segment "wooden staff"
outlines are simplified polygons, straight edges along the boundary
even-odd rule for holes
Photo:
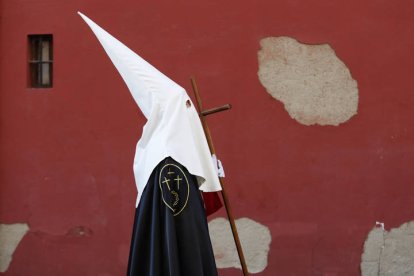
[[[204,131],[209,147],[211,154],[215,154],[215,149],[212,141],[211,134],[208,127],[205,116],[221,111],[227,110],[232,107],[229,105],[225,105],[221,107],[211,109],[203,111],[201,98],[198,89],[195,78],[193,76],[191,79],[192,86],[196,99],[200,117]],[[243,273],[244,276],[249,276],[245,260],[240,241],[232,212],[228,198],[224,188],[224,182],[223,178],[219,177],[220,184],[222,189],[221,192],[227,214],[236,246]]]

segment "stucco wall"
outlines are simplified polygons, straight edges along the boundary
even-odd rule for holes
[[[145,121],[121,79],[93,35],[75,11],[82,11],[191,92],[189,76],[196,75],[206,109],[231,102],[233,110],[211,116],[208,120],[218,154],[225,168],[227,189],[236,218],[247,218],[270,229],[271,240],[266,269],[256,275],[359,275],[364,242],[375,221],[384,221],[388,227],[394,228],[414,218],[412,203],[414,171],[414,139],[412,78],[414,38],[413,1],[398,1],[292,1],[107,1],[5,0],[0,3],[0,57],[0,153],[0,223],[6,225],[19,223],[28,224],[28,231],[16,247],[5,275],[69,275],[115,276],[124,274],[127,263],[136,192],[132,171],[132,163],[135,147]],[[258,76],[260,41],[268,37],[290,37],[304,44],[330,46],[358,85],[358,112],[337,126],[304,125],[292,118],[280,102],[267,93]],[[50,89],[27,89],[27,34],[52,33],[54,37],[54,87]],[[241,272],[235,268],[222,268],[219,275],[237,275]],[[209,219],[225,216],[224,210]]]

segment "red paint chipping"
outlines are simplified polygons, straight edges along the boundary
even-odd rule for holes
[[[0,81],[1,159],[0,223],[27,222],[31,229],[18,246],[6,275],[75,275],[96,276],[123,275],[126,269],[136,193],[132,170],[135,147],[145,121],[123,82],[91,31],[76,13],[79,9],[192,93],[189,76],[196,75],[205,109],[231,103],[232,110],[209,116],[208,120],[218,155],[226,170],[226,186],[235,216],[251,218],[269,227],[272,237],[267,268],[258,275],[358,275],[364,239],[377,220],[391,228],[413,219],[412,196],[414,192],[414,139],[412,77],[414,40],[413,1],[368,1],[259,1],[218,2],[210,1],[101,1],[97,2],[40,0],[36,1],[1,1]],[[288,36],[309,44],[328,43],[350,70],[359,87],[358,115],[338,127],[303,126],[291,119],[280,102],[271,98],[259,82],[257,53],[260,39],[269,36]],[[28,34],[53,34],[54,64],[53,89],[27,89],[27,38]],[[241,275],[240,270],[222,269],[220,276]],[[82,226],[89,235],[80,236]],[[223,209],[216,216],[225,216]]]

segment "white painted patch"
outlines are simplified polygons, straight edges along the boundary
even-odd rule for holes
[[[338,125],[348,120],[357,113],[358,103],[358,92],[357,83],[352,77],[346,65],[336,56],[334,51],[328,44],[316,45],[310,45],[302,44],[292,38],[286,37],[271,37],[260,40],[261,48],[258,53],[259,67],[258,77],[269,94],[283,103],[290,116],[301,124],[308,125],[318,124],[323,125]]]
[[[406,223],[397,228],[391,229],[389,232],[380,227],[374,227],[369,234],[364,246],[364,251],[362,255],[361,270],[362,276],[393,275],[414,275],[414,221]]]
[[[28,224],[19,223],[17,224],[0,224],[0,272],[6,272],[12,260],[12,256],[18,245],[22,239],[29,229]]]
[[[257,273],[262,271],[266,268],[268,261],[268,253],[270,248],[271,236],[269,229],[265,226],[248,218],[242,218],[237,220],[236,219],[236,224],[248,269],[250,273]],[[228,220],[224,218],[216,218],[209,222],[209,229],[217,267],[220,268],[228,268],[233,267],[241,269],[236,247],[233,238],[230,226]]]

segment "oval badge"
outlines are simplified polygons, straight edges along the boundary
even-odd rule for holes
[[[188,202],[189,196],[189,183],[187,177],[183,171],[180,167],[174,164],[167,164],[162,167],[159,177],[159,186],[161,190],[162,199],[168,208],[172,211],[174,216],[176,216],[182,212],[186,206]]]

